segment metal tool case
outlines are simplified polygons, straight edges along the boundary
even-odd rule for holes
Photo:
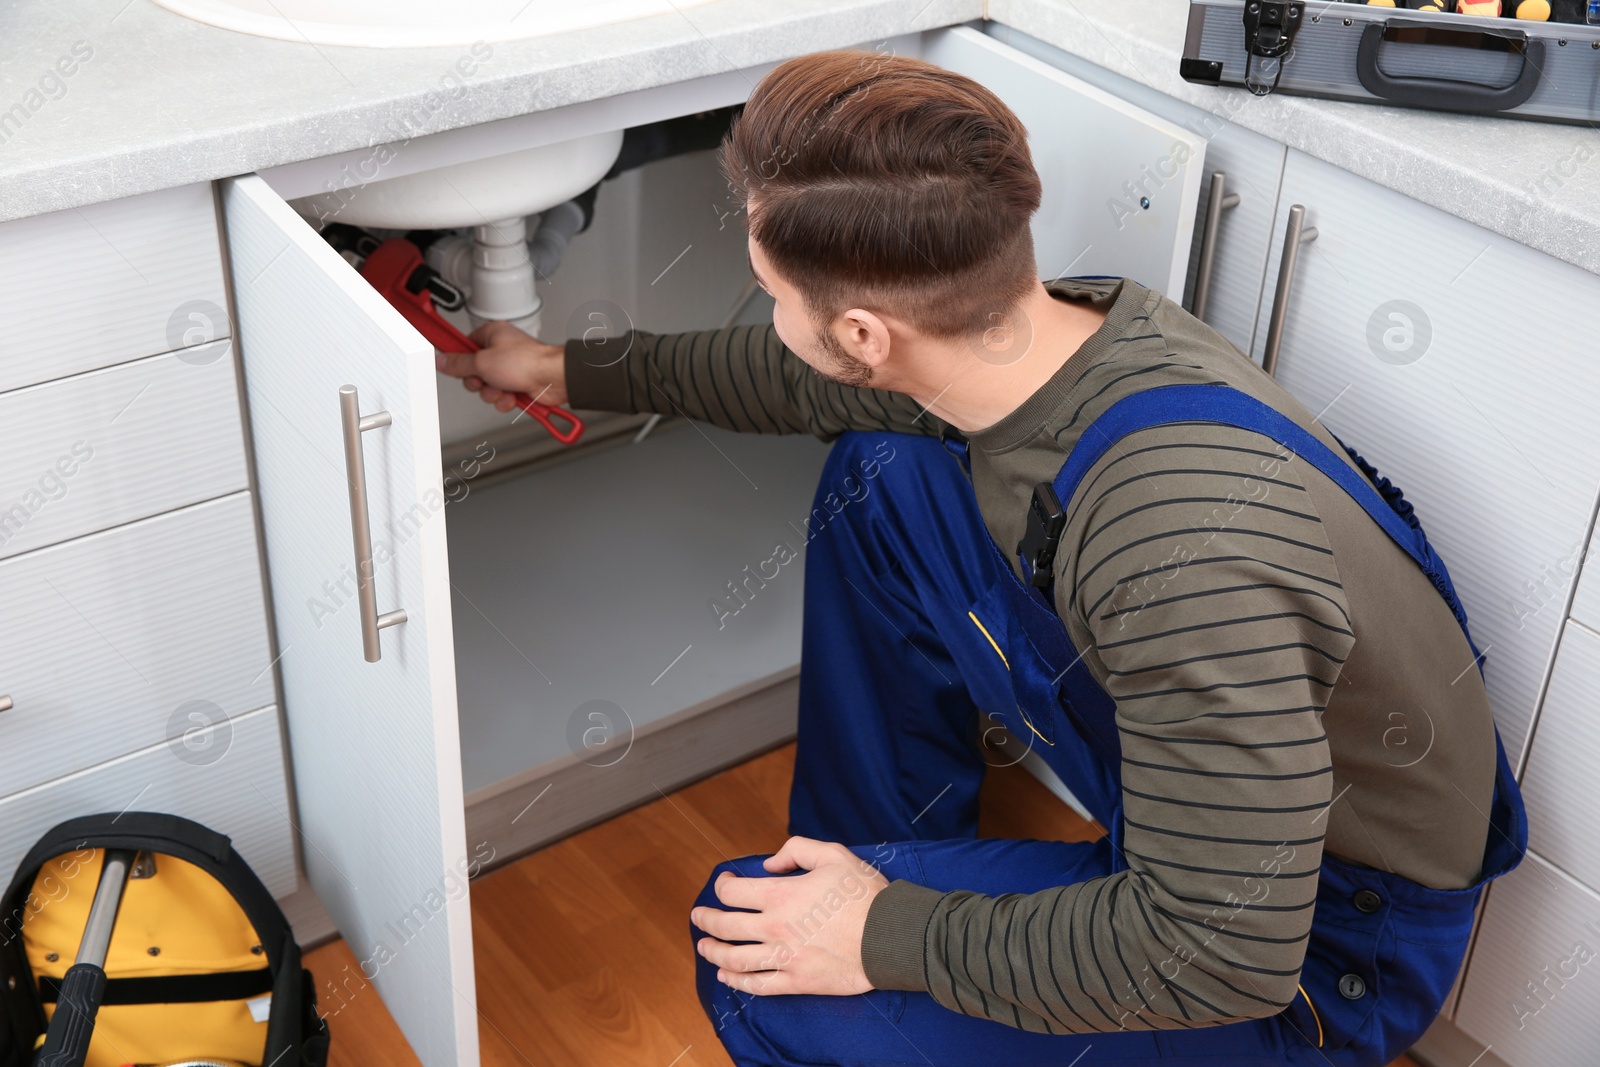
[[[1180,73],[1189,82],[1246,87],[1259,95],[1276,92],[1458,112],[1585,124],[1600,121],[1600,26],[1486,17],[1310,0],[1192,0]]]

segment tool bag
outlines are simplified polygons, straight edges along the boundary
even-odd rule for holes
[[[62,995],[62,983],[80,948],[106,854],[134,855],[103,961],[105,981],[96,1016],[93,1003],[85,1014],[94,1028],[85,1062],[92,1067],[190,1062],[282,1067],[325,1067],[329,1040],[327,1026],[315,1010],[315,988],[287,920],[270,893],[223,835],[177,815],[126,812],[73,818],[49,831],[22,860],[0,905],[0,1067],[31,1067],[61,998],[80,1008],[82,993]]]
[[[1246,87],[1259,96],[1274,92],[1465,113],[1583,124],[1600,120],[1600,26],[1347,3],[1295,0],[1192,0],[1180,72],[1186,80],[1202,84]]]

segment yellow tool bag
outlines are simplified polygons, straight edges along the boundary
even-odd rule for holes
[[[325,1067],[329,1041],[327,1023],[316,1013],[314,985],[286,919],[269,892],[224,836],[184,818],[165,814],[128,812],[69,819],[46,834],[20,863],[0,907],[0,1067],[115,1067],[176,1064],[266,1067]]]

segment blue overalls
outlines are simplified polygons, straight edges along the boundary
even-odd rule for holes
[[[1119,741],[1113,703],[1083,664],[1045,594],[1018,579],[988,535],[964,470],[940,439],[852,432],[834,444],[807,529],[806,609],[797,756],[789,832],[847,844],[885,874],[944,891],[1028,893],[1123,871]],[[1481,887],[1521,861],[1528,833],[1520,795],[1497,735],[1497,778],[1480,881],[1464,890],[1433,890],[1396,875],[1324,856],[1299,997],[1272,1018],[1192,1029],[1045,1035],[950,1011],[925,993],[878,989],[856,997],[750,996],[718,983],[713,964],[696,956],[698,995],[731,1056],[741,1066],[912,1064],[957,1067],[1098,1064],[1321,1065],[1379,1067],[1409,1047],[1437,1016],[1463,959]],[[1466,618],[1443,566],[1399,492],[1362,461],[1365,479],[1309,432],[1269,406],[1228,387],[1180,385],[1150,389],[1116,403],[1087,429],[1054,482],[1060,501],[1070,502],[1079,481],[1117,440],[1140,429],[1177,421],[1214,421],[1260,432],[1312,464],[1352,496],[1432,579],[1466,630]],[[978,790],[987,764],[1016,760],[977,735],[975,705],[1030,742],[1110,835],[1094,843],[976,839]],[[758,855],[719,864],[696,903],[721,908],[711,887],[720,871],[765,877]]]

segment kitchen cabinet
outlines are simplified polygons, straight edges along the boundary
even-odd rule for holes
[[[1463,976],[1454,1026],[1486,1050],[1486,1061],[1516,1067],[1585,1062],[1594,1041],[1594,1020],[1600,1016],[1600,995],[1585,975],[1595,966],[1600,942],[1600,868],[1592,855],[1593,825],[1600,812],[1594,799],[1593,770],[1600,740],[1592,712],[1600,680],[1600,634],[1571,618],[1564,626],[1549,685],[1533,729],[1522,785],[1529,821],[1530,852],[1519,869],[1491,884],[1480,919],[1478,936]],[[1475,1052],[1467,1049],[1443,1062],[1466,1064]]]
[[[235,493],[0,561],[0,690],[13,704],[0,718],[0,776],[8,793],[29,788],[191,730],[190,711],[210,721],[231,718],[275,703],[252,502],[247,492]]]
[[[1213,113],[1191,105],[996,22],[985,23],[985,31],[1002,42],[1173,123],[1205,142],[1198,205],[1181,298],[1176,289],[1167,293],[1193,312],[1209,226],[1208,212],[1214,190],[1220,190],[1224,202],[1237,195],[1237,203],[1218,211],[1213,238],[1209,291],[1199,316],[1246,354],[1252,352],[1263,293],[1267,262],[1276,228],[1279,185],[1287,152],[1286,146],[1238,126]],[[1144,172],[1129,179],[1136,183],[1159,187],[1163,182],[1161,172]],[[1244,90],[1219,90],[1233,95]]]
[[[1600,631],[1600,564],[1591,559],[1582,569],[1574,599],[1571,614],[1573,618],[1584,623],[1592,629]],[[1573,567],[1580,561],[1576,555],[1568,564],[1566,571],[1570,576]],[[1542,587],[1535,584],[1534,588],[1542,591]],[[1590,555],[1593,551],[1593,546],[1591,542]]]
[[[580,739],[629,712],[607,696],[649,664],[636,688],[653,689],[657,722],[705,713],[750,695],[752,684],[792,675],[798,660],[799,577],[751,601],[745,636],[721,645],[700,635],[716,617],[706,606],[786,537],[799,549],[822,448],[807,439],[760,441],[680,427],[638,453],[597,452],[547,472],[478,489],[461,470],[443,478],[432,349],[257,175],[220,186],[261,513],[306,875],[366,970],[425,1065],[473,1065],[478,1057],[466,875],[495,851],[464,830],[464,778],[488,788],[537,770],[515,759],[565,739],[572,749],[550,764],[582,765],[601,786],[618,775]],[[970,29],[925,34],[922,55],[984,82],[1028,123],[1046,192],[1034,230],[1041,272],[1127,274],[1174,293],[1183,288],[1205,147],[1202,138]],[[463,718],[512,694],[521,696],[520,741]],[[364,506],[370,516],[373,600],[364,608],[356,591],[363,541],[352,541],[354,515]],[[522,617],[556,618],[567,633],[566,651],[529,646]],[[659,573],[629,557],[628,540],[642,536],[670,546]],[[1143,205],[1123,185],[1160,163],[1172,177]],[[539,821],[538,794],[501,821]],[[454,576],[447,542],[471,546]],[[677,491],[629,493],[629,477]],[[556,684],[537,666],[542,658],[553,672],[582,667]],[[744,257],[738,231],[720,254]],[[580,521],[550,534],[564,508]],[[722,232],[721,219],[708,210],[704,228]],[[365,471],[346,466],[347,446]],[[341,404],[361,421],[342,424]],[[464,486],[468,499],[446,508]],[[1080,151],[1090,135],[1100,150]]]
[[[1600,762],[1600,725],[1593,714],[1600,694],[1600,634],[1572,620],[1565,625],[1547,693],[1538,717],[1523,778],[1523,788],[1530,828],[1530,847],[1580,881],[1600,892],[1600,858],[1594,851],[1594,827],[1600,823],[1600,795],[1594,790],[1594,773]]]
[[[68,817],[142,809],[181,814],[227,834],[276,895],[291,895],[299,888],[297,846],[272,667],[273,655],[222,266],[214,191],[209,182],[6,223],[0,232],[0,493],[0,848],[0,879],[9,880],[17,861],[42,833]]]
[[[1183,289],[1206,149],[1202,138],[1176,124],[975,30],[963,28],[925,34],[921,58],[974,78],[1001,98],[1028,128],[1030,149],[1043,186],[1041,205],[1032,226],[1040,276],[1111,275],[1131,277],[1176,299]]]
[[[0,227],[0,317],[8,333],[0,349],[0,392],[133,359],[201,344],[230,335],[212,188],[202,183],[9,222]]]
[[[1517,869],[1493,883],[1481,918],[1474,953],[1456,1017],[1456,1026],[1511,1067],[1584,1064],[1594,1062],[1594,1020],[1600,1017],[1600,984],[1593,973],[1600,965],[1600,896],[1532,853]]]
[[[0,555],[0,559],[245,488],[248,479],[233,364],[225,340],[179,352],[149,357],[0,394]]]
[[[796,675],[800,637],[804,539],[791,524],[804,524],[828,448],[806,436],[772,437],[679,427],[659,430],[645,445],[614,448],[470,495],[448,511],[451,580],[455,597],[455,643],[463,668],[457,676],[467,793],[493,787],[551,759],[573,755],[568,713],[597,701],[616,706],[638,730],[696,705],[718,703]],[[638,524],[623,516],[651,516],[658,536],[640,538]],[[620,760],[631,731],[622,728],[614,757]],[[528,715],[528,708],[563,710],[561,715]],[[584,713],[584,729],[601,724]],[[734,579],[744,600],[728,592]]]
[[[276,897],[287,896],[298,887],[291,802],[282,757],[282,739],[275,707],[269,706],[195,727],[184,733],[82,771],[0,798],[0,867],[8,878],[44,831],[66,819],[92,813],[137,810],[182,814],[228,835],[236,849]]]
[[[1453,577],[1486,663],[1486,679],[1495,717],[1514,766],[1522,750],[1571,591],[1573,560],[1582,554],[1600,483],[1600,423],[1593,418],[1593,397],[1600,394],[1600,364],[1593,359],[1594,338],[1600,335],[1600,303],[1595,276],[1301,154],[1290,151],[1280,194],[1280,221],[1299,204],[1316,239],[1301,245],[1286,305],[1277,378],[1329,427],[1404,490]],[[1271,301],[1267,301],[1257,326],[1254,357],[1262,357]],[[1278,277],[1281,238],[1268,264],[1268,278]],[[1537,312],[1507,293],[1536,294]]]
[[[1592,871],[1579,844],[1591,771],[1576,758],[1595,747],[1582,707],[1592,706],[1592,635],[1563,619],[1588,539],[1600,476],[1600,429],[1588,411],[1600,377],[1591,355],[1600,315],[1595,276],[1291,150],[1285,166],[1267,280],[1286,292],[1276,376],[1330,428],[1405,490],[1450,572],[1486,661],[1486,682],[1498,727],[1513,767],[1529,759],[1526,784],[1533,851],[1520,870],[1490,887],[1477,939],[1444,1013],[1460,1031],[1515,1067],[1582,1059],[1574,1052],[1592,1015],[1566,991],[1535,992],[1525,983],[1545,981],[1527,953],[1565,944],[1548,965],[1557,968],[1591,933],[1595,893],[1571,874]],[[1283,245],[1295,205],[1316,236],[1300,245],[1287,286],[1280,283]],[[1508,277],[1557,314],[1533,313],[1498,295]],[[1463,1067],[1477,1055],[1456,1056],[1457,1035],[1425,1042],[1441,1064]],[[1260,309],[1252,356],[1264,359],[1274,302],[1267,298]],[[1547,697],[1543,691],[1560,636],[1562,650]],[[1580,590],[1573,614],[1594,615]]]
[[[469,862],[465,838],[433,350],[347,263],[257,176],[224,181],[221,192],[235,292],[283,690],[307,878],[425,1064],[471,1064],[478,1060],[470,924],[465,884]],[[365,536],[365,561],[353,558],[352,510],[369,508],[377,538]],[[358,573],[375,585],[376,610],[356,593]],[[377,612],[404,611],[404,622],[377,631]],[[364,459],[364,469],[347,467],[344,449]],[[358,427],[381,412],[391,421],[368,429]],[[371,626],[377,647],[364,650],[363,628]],[[357,410],[355,423],[340,420],[344,403]]]
[[[1208,298],[1198,316],[1233,343],[1243,353],[1253,352],[1256,323],[1263,298],[1266,263],[1279,210],[1278,187],[1287,150],[1283,145],[1203,112],[1184,125],[1208,135],[1205,174],[1183,305],[1196,311],[1197,287],[1202,277],[1202,255],[1210,227],[1215,226]],[[1212,198],[1220,193],[1225,205],[1234,195],[1240,199],[1232,207],[1220,207],[1214,217],[1210,214]]]

